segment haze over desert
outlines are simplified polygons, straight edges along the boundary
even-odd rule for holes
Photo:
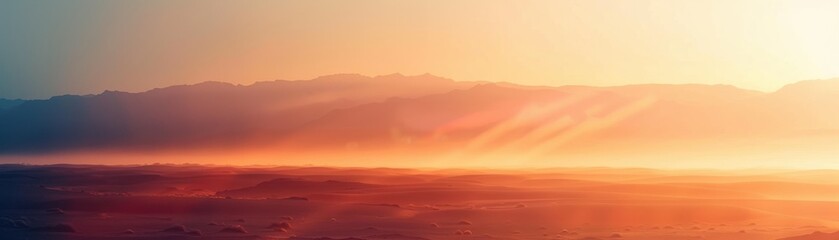
[[[824,0],[446,0],[305,0],[122,0],[10,1],[0,1],[0,240],[246,240],[677,240],[839,240],[839,13],[839,2]]]

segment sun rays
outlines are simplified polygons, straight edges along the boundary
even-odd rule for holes
[[[481,132],[467,142],[463,148],[455,150],[448,155],[428,160],[432,166],[438,163],[455,163],[467,166],[522,166],[536,164],[541,160],[550,158],[555,159],[557,150],[570,143],[586,136],[592,135],[616,125],[638,113],[651,107],[658,99],[651,97],[647,97],[636,99],[630,99],[616,107],[609,107],[615,103],[592,101],[608,93],[598,92],[586,92],[572,95],[561,94],[556,98],[542,102],[532,103],[522,107],[511,117]]]

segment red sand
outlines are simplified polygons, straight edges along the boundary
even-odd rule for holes
[[[802,235],[799,239],[822,239],[839,228],[839,202],[835,201],[839,183],[822,181],[826,175],[839,177],[839,172],[764,172],[662,171],[643,169],[563,169],[497,172],[470,170],[425,171],[397,169],[255,168],[180,166],[109,167],[101,166],[29,166],[8,165],[0,167],[5,198],[0,213],[4,221],[25,220],[31,228],[0,227],[0,236],[52,239],[139,239],[179,238],[236,239],[315,239],[320,238],[405,239],[774,239]],[[40,232],[31,230],[59,224],[71,225],[75,233]],[[278,222],[288,222],[288,228],[269,227]],[[163,231],[174,226],[183,226],[182,231]],[[818,230],[825,234],[810,234]]]

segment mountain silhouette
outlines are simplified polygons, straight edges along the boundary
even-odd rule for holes
[[[306,81],[281,81],[261,82],[247,86],[216,82],[206,82],[198,84],[168,87],[140,93],[130,93],[107,91],[101,94],[88,96],[59,96],[44,100],[27,101],[0,113],[0,152],[31,152],[80,149],[119,148],[151,149],[240,145],[273,140],[287,131],[314,120],[335,109],[346,108],[396,97],[414,97],[471,87],[474,83],[463,83],[428,75],[406,77],[398,74],[374,77],[351,74],[326,76]]]
[[[48,99],[10,103],[4,102],[0,112],[0,154],[62,151],[110,149],[146,150],[273,146],[295,149],[376,149],[395,148],[518,149],[549,152],[599,145],[609,142],[664,142],[673,140],[772,137],[836,132],[839,127],[839,102],[832,100],[839,91],[839,80],[805,81],[789,85],[774,93],[764,93],[723,85],[677,85],[655,84],[608,87],[571,86],[555,87],[534,87],[503,83],[458,82],[430,75],[406,76],[397,74],[373,77],[342,73],[303,81],[270,81],[246,86],[215,82],[161,88],[139,93],[108,92],[87,96],[59,96]]]
[[[25,100],[17,99],[0,99],[0,112],[4,111],[17,106],[25,102]]]

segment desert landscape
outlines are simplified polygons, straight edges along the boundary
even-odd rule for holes
[[[839,171],[825,167],[835,152],[838,112],[830,98],[839,92],[839,79],[795,83],[769,94],[725,86],[693,85],[636,85],[616,87],[533,87],[503,83],[459,82],[430,75],[408,76],[396,74],[383,76],[335,75],[300,81],[274,81],[242,86],[214,82],[169,87],[138,93],[108,92],[92,95],[9,102],[0,112],[0,192],[0,236],[12,239],[428,239],[791,239],[810,240],[835,239],[839,230]]]
[[[58,165],[39,166],[4,165],[0,167],[3,197],[0,209],[0,234],[6,239],[379,239],[662,239],[835,239],[839,224],[839,184],[828,183],[839,176],[837,171],[760,171],[750,172],[702,171],[663,171],[647,169],[577,168],[505,171],[481,170],[420,170],[373,168],[278,167],[241,167],[174,165],[122,166]]]
[[[839,0],[285,0],[98,0],[24,1],[0,0],[0,240],[699,240],[839,240],[839,43]]]

